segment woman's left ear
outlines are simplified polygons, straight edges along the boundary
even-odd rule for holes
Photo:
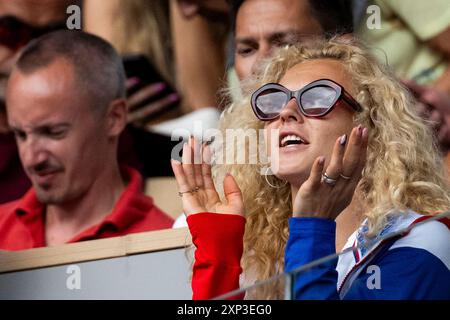
[[[127,122],[127,117],[128,113],[126,99],[115,99],[109,105],[106,117],[107,117],[108,135],[114,137],[119,136],[122,132],[126,126]]]

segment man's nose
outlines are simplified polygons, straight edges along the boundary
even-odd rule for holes
[[[48,159],[48,154],[41,142],[38,139],[28,138],[27,141],[20,143],[19,147],[21,160],[25,168],[30,167],[34,167],[44,162]]]
[[[257,56],[252,66],[252,73],[255,74],[257,73],[261,65],[261,62],[270,57],[273,53],[273,47],[268,44],[261,44],[259,47]]]

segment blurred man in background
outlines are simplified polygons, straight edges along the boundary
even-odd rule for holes
[[[16,199],[24,194],[30,186],[30,183],[24,172],[20,162],[17,149],[13,135],[10,131],[6,122],[5,105],[5,93],[6,83],[12,68],[20,50],[31,40],[50,31],[62,28],[65,28],[66,8],[72,4],[79,4],[79,1],[70,0],[18,0],[10,1],[2,0],[0,3],[0,155],[0,203],[2,203]]]
[[[11,73],[6,90],[6,106],[8,125],[15,134],[21,161],[33,186],[20,200],[0,206],[0,249],[17,250],[116,236],[171,227],[173,221],[154,205],[151,198],[142,195],[142,181],[138,172],[130,167],[119,166],[117,155],[119,137],[127,124],[127,107],[125,93],[125,74],[121,59],[111,45],[98,37],[79,31],[56,31],[48,34],[30,43],[24,49]]]

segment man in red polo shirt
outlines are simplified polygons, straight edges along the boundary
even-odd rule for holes
[[[32,189],[20,200],[0,206],[0,250],[18,250],[115,236],[172,227],[172,219],[159,210],[141,191],[142,183],[139,175],[135,170],[125,167],[119,168],[117,157],[118,137],[126,125],[127,111],[125,96],[125,77],[121,59],[109,44],[97,37],[78,31],[57,31],[44,36],[26,46],[12,71],[6,90],[6,108],[9,126],[14,132],[23,166],[32,183]]]
[[[66,11],[67,7],[72,4],[81,4],[81,0],[16,0],[12,1],[0,1],[0,204],[15,200],[24,195],[31,185],[30,181],[26,175],[20,162],[17,148],[14,137],[7,125],[5,106],[5,95],[6,83],[12,68],[19,54],[20,49],[31,40],[45,33],[58,29],[65,28],[67,16]]]

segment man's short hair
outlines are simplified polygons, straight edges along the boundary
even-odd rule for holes
[[[126,94],[125,83],[125,73],[122,61],[115,49],[106,41],[94,35],[80,31],[61,30],[52,32],[30,42],[23,50],[18,60],[16,65],[19,71],[24,74],[30,74],[40,69],[48,66],[58,59],[64,59],[73,65],[73,69],[75,74],[76,84],[80,89],[80,94],[86,94],[93,107],[98,111],[103,113],[112,100],[119,98],[124,98]]]
[[[337,34],[353,33],[353,25],[352,0],[308,0],[309,8],[312,16],[318,21],[327,37],[331,37]],[[238,10],[245,1],[246,0],[227,0],[228,3],[231,9],[231,22],[233,29],[232,29],[235,33],[235,27]]]

